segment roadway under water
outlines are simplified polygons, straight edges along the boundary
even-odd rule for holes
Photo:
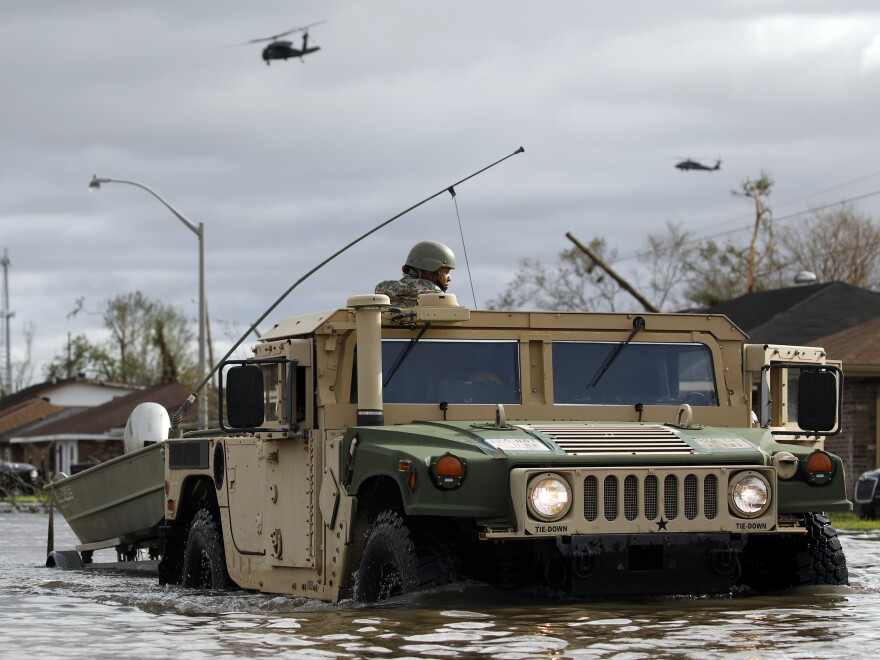
[[[798,589],[761,597],[664,599],[578,603],[531,599],[475,584],[419,594],[375,607],[349,602],[331,605],[305,599],[242,592],[208,593],[159,586],[156,577],[94,570],[67,571],[45,568],[47,513],[0,513],[0,657],[95,658],[209,658],[218,657],[365,658],[640,658],[663,657],[803,658],[876,657],[880,649],[880,532],[841,534],[849,565],[851,586]],[[71,549],[77,541],[61,518],[55,517],[55,548]],[[115,553],[102,550],[95,561],[113,561]]]

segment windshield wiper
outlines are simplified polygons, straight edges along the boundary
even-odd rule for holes
[[[383,390],[388,384],[399,369],[416,344],[430,327],[431,323],[427,322],[416,337],[412,338],[407,346],[400,354],[390,369],[383,383]]]
[[[606,358],[590,382],[587,387],[590,388],[595,387],[624,349],[640,331],[644,329],[646,324],[645,319],[638,315],[633,322],[633,330],[625,341],[617,345]]]

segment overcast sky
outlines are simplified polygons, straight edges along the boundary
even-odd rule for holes
[[[679,222],[697,238],[750,227],[749,205],[729,192],[764,169],[777,181],[770,201],[777,217],[864,195],[857,207],[876,218],[880,213],[878,148],[880,79],[880,6],[875,2],[749,1],[629,2],[482,0],[259,1],[195,0],[189,2],[60,0],[0,3],[0,250],[8,249],[12,355],[22,359],[24,324],[35,326],[36,381],[45,362],[63,351],[68,333],[100,338],[99,319],[89,313],[67,318],[80,296],[93,311],[113,296],[137,290],[197,314],[197,239],[151,195],[130,185],[108,184],[96,195],[86,192],[91,175],[133,180],[153,188],[190,219],[206,224],[207,297],[218,358],[230,344],[229,327],[243,331],[300,276],[351,240],[404,209],[523,146],[524,152],[455,189],[478,307],[499,294],[524,256],[552,262],[571,231],[585,241],[600,235],[625,258],[668,221]],[[266,320],[342,306],[349,295],[371,292],[376,281],[396,277],[410,245],[424,238],[445,241],[460,255],[453,290],[462,304],[472,305],[455,205],[445,193],[362,242],[304,283]],[[228,46],[322,20],[309,37],[321,50],[305,59],[263,64],[260,45]],[[682,157],[724,161],[719,172],[680,172],[673,167]],[[635,271],[636,259],[616,263],[623,273]]]

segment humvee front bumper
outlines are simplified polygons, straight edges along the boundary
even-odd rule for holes
[[[481,531],[483,539],[498,539],[609,534],[663,534],[671,538],[678,534],[725,533],[764,533],[778,531],[776,471],[770,466],[710,467],[679,466],[656,468],[516,468],[510,471],[510,493],[516,524],[512,527],[493,525]],[[541,514],[534,505],[534,489],[545,479],[561,481],[563,485],[558,487],[559,497],[569,499],[566,512],[548,516]],[[744,488],[755,486],[766,491],[767,501],[763,506],[744,513],[734,501],[734,490],[741,501]]]
[[[570,591],[573,596],[673,594],[671,593],[727,593],[740,575],[740,555],[745,544],[745,537],[741,535],[683,533],[679,534],[653,534],[574,536],[569,540],[558,539],[557,544],[570,576]]]

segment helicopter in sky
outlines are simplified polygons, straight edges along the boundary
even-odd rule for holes
[[[681,171],[697,170],[710,171],[720,170],[721,159],[717,159],[715,165],[713,166],[706,165],[695,160],[689,158],[679,162],[674,166]]]
[[[305,26],[293,28],[284,32],[269,37],[254,39],[239,45],[258,43],[269,41],[262,51],[262,57],[268,66],[272,60],[284,60],[296,57],[302,57],[320,50],[319,46],[308,46],[309,28],[322,24],[327,21],[323,20]],[[290,40],[282,40],[280,38],[298,32],[302,32],[302,47],[296,47]]]

